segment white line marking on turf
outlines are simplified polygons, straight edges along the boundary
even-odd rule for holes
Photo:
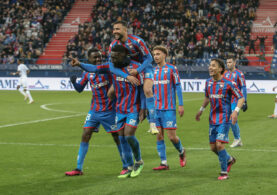
[[[68,147],[79,147],[79,145],[77,144],[53,144],[43,143],[45,144],[39,143],[23,143],[5,142],[0,142],[0,145],[13,145],[30,146],[51,146]],[[277,150],[267,149],[247,149],[238,148],[234,149],[230,149],[228,150],[235,151],[240,151],[257,152],[277,152]],[[189,147],[185,149],[188,150],[202,151],[205,150],[209,151],[211,149],[207,148],[189,148]],[[115,145],[91,145],[92,147],[96,147],[109,148],[115,147]],[[142,148],[149,149],[156,149],[156,147],[154,145],[153,147],[149,146],[143,147],[142,145]],[[176,149],[173,147],[166,147],[170,149]]]
[[[56,117],[52,118],[48,118],[39,120],[35,120],[31,121],[23,122],[11,124],[1,125],[0,128],[2,128],[14,126],[23,125],[27,124],[38,123],[47,121],[56,120],[67,118],[75,117],[83,115],[85,115],[84,113],[81,113],[77,114],[71,115]]]
[[[52,105],[63,104],[61,103],[52,103],[50,104],[45,104],[40,106],[40,108],[44,109],[45,110],[57,112],[72,113],[81,113],[79,112],[69,111],[56,109],[48,108],[48,106]]]

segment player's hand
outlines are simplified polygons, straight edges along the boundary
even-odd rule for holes
[[[110,101],[112,101],[116,96],[115,95],[115,91],[113,85],[109,88],[108,93],[109,94],[107,94]]]
[[[71,58],[71,64],[70,62],[71,66],[75,67],[76,66],[80,66],[80,63],[78,59],[76,58],[72,58],[71,56],[70,60]]]
[[[139,86],[140,84],[140,82],[136,77],[132,76],[127,76],[127,80],[133,85]]]
[[[14,72],[12,72],[9,74],[15,76],[17,74]]]
[[[135,69],[128,69],[129,74],[133,76],[136,76],[138,73],[139,72]]]
[[[184,114],[184,107],[183,106],[179,106],[178,109],[179,115],[181,118]]]
[[[76,75],[72,75],[71,77],[70,75],[70,80],[73,84],[76,83],[77,77]]]
[[[233,126],[237,121],[238,115],[237,111],[233,111],[230,117],[230,121],[231,119]]]
[[[242,107],[243,112],[244,112],[248,109],[247,102],[245,101]]]
[[[139,119],[140,123],[146,118],[146,114],[147,110],[145,109],[141,109],[139,113]]]
[[[202,111],[200,111],[196,114],[196,118],[195,116],[196,121],[200,121],[200,116],[202,115]]]

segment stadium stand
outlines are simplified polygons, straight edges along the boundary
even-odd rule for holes
[[[45,46],[61,23],[64,17],[71,8],[71,6],[74,2],[74,0],[45,0],[41,6],[42,1],[31,0],[27,1],[21,0],[17,0],[11,1],[8,0],[0,2],[0,64],[13,64],[19,58],[25,58],[25,64],[34,64],[36,60],[43,52]]]

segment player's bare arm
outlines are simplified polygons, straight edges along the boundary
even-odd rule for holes
[[[199,112],[196,114],[196,121],[200,121],[200,117],[202,114],[204,110],[209,103],[209,101],[210,103],[209,98],[205,97],[205,98],[201,107],[200,108]]]
[[[230,117],[230,120],[232,120],[232,124],[235,124],[236,123],[239,111],[242,107],[245,101],[245,99],[244,98],[240,98],[238,101],[237,105],[235,109],[232,113]]]

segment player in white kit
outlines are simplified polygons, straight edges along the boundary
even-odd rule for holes
[[[28,88],[27,80],[27,76],[30,72],[30,71],[26,65],[22,63],[24,62],[20,60],[17,61],[19,65],[18,64],[17,72],[14,72],[10,74],[13,75],[18,75],[20,76],[18,85],[17,86],[17,90],[25,97],[24,100],[27,101],[25,100],[29,99],[29,104],[32,104],[34,101],[32,97]]]

